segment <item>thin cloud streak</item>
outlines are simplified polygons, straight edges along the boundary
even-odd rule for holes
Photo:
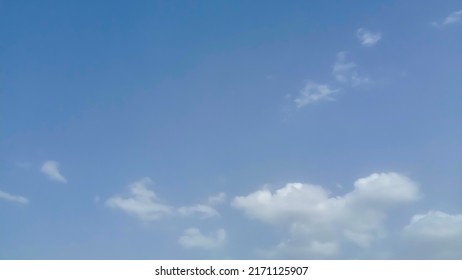
[[[1,199],[17,203],[22,204],[27,204],[29,203],[29,199],[25,197],[17,195],[13,195],[6,192],[0,190],[0,199]]]

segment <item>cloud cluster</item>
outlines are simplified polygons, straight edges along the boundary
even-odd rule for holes
[[[6,192],[0,190],[0,199],[1,199],[17,203],[22,204],[27,204],[29,203],[29,199],[25,197],[17,195],[13,195]]]
[[[61,183],[67,183],[67,179],[60,173],[59,168],[59,163],[55,161],[50,160],[45,162],[44,162],[41,168],[41,172],[48,176],[50,179]]]
[[[298,255],[302,257],[335,257],[340,251],[343,243],[353,244],[360,247],[367,247],[376,240],[385,237],[386,233],[384,225],[389,211],[398,205],[414,201],[419,198],[419,190],[417,185],[407,177],[396,173],[375,173],[367,177],[359,179],[354,183],[354,190],[342,196],[330,196],[328,191],[324,188],[316,185],[297,183],[291,183],[273,192],[267,189],[262,189],[244,196],[236,197],[231,204],[236,208],[243,211],[251,218],[286,231],[287,237],[275,249],[279,256]]]
[[[334,94],[341,90],[339,86],[351,87],[355,87],[372,84],[372,80],[366,76],[362,75],[358,73],[357,66],[353,61],[349,60],[347,52],[341,51],[336,54],[336,59],[332,68],[332,74],[335,80],[336,86],[334,86],[329,83],[319,83],[309,80],[302,89],[297,97],[293,99],[294,104],[299,109],[308,105],[317,103],[323,101],[331,101],[335,100]],[[363,28],[357,29],[357,36],[362,45],[370,47],[374,45],[381,40],[382,36],[380,33],[373,33]]]
[[[225,242],[227,237],[225,229],[220,229],[207,235],[202,234],[199,229],[195,228],[189,228],[184,231],[183,235],[179,238],[178,243],[182,246],[186,248],[198,248],[207,250],[216,249],[223,246]]]
[[[173,217],[182,217],[197,216],[201,219],[205,219],[219,217],[219,213],[212,205],[220,204],[225,201],[226,195],[222,193],[209,197],[208,204],[198,204],[190,206],[174,207],[160,200],[151,188],[154,182],[148,177],[145,177],[129,185],[128,187],[130,195],[126,196],[115,195],[106,200],[106,206],[122,211],[144,221],[148,222],[155,221],[168,216]],[[226,233],[224,229],[220,229],[209,235],[202,234],[198,228],[190,228],[185,230],[183,234],[178,241],[180,245],[186,248],[197,248],[211,250],[222,246],[226,239]]]

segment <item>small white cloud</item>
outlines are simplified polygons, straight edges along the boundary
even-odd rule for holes
[[[330,101],[334,100],[333,94],[339,91],[338,89],[333,89],[328,85],[322,84],[318,84],[309,80],[301,91],[300,94],[294,101],[297,107],[301,108],[307,105],[316,103],[322,101],[330,100]]]
[[[178,241],[180,245],[186,248],[196,248],[208,250],[215,249],[223,246],[225,242],[227,237],[225,229],[220,229],[207,235],[202,234],[199,229],[195,228],[190,228],[185,230],[183,234]]]
[[[59,168],[59,163],[55,161],[50,161],[52,160],[44,162],[41,168],[41,172],[45,174],[52,180],[63,183],[67,183],[67,181],[65,177],[60,173]]]
[[[412,251],[415,251],[419,258],[431,258],[429,259],[439,258],[443,259],[450,258],[462,259],[462,214],[454,215],[449,214],[439,211],[429,211],[428,213],[419,215],[414,215],[409,223],[404,229],[404,234],[407,239],[407,244],[413,245]]]
[[[373,203],[376,207],[387,206],[402,203],[411,202],[420,198],[419,193],[418,186],[411,180],[405,176],[397,173],[374,173],[367,177],[358,179],[354,184],[355,188],[354,191],[349,194],[350,199],[353,199],[357,203]]]
[[[0,190],[0,199],[4,199],[5,200],[22,204],[28,204],[29,202],[29,200],[25,197],[17,195],[13,195],[6,192]]]
[[[374,33],[367,30],[363,28],[359,28],[356,33],[357,37],[363,46],[371,47],[372,46],[379,42],[382,38],[382,37],[381,33]]]
[[[457,10],[459,11],[455,11],[448,15],[441,23],[436,22],[431,23],[435,26],[444,26],[454,24],[461,22],[462,22],[462,10]]]
[[[371,83],[370,79],[364,76],[358,74],[357,70],[357,65],[354,63],[348,60],[347,53],[342,51],[337,53],[337,57],[333,67],[332,73],[337,81],[351,86],[355,86],[366,85]]]
[[[291,252],[298,257],[323,257],[332,256],[340,252],[340,246],[344,241],[362,247],[367,247],[372,242],[385,236],[385,221],[389,210],[398,205],[414,201],[419,198],[419,191],[417,185],[408,178],[398,173],[374,173],[367,177],[358,179],[354,184],[354,189],[343,196],[330,196],[330,192],[321,186],[299,183],[290,183],[273,192],[266,188],[261,189],[246,196],[235,197],[231,206],[243,211],[251,218],[263,222],[287,232],[288,238],[277,247],[277,251],[285,255]]]
[[[220,216],[218,212],[212,207],[208,205],[200,204],[198,204],[193,206],[183,207],[178,208],[178,213],[181,215],[185,216],[189,216],[197,214],[203,219],[211,218]]]
[[[209,197],[208,199],[208,203],[212,205],[218,205],[224,203],[226,200],[226,194],[222,192],[215,195]]]
[[[157,220],[172,213],[172,207],[161,202],[150,188],[153,183],[151,179],[147,177],[133,183],[128,186],[131,196],[127,197],[115,196],[111,197],[106,201],[106,205],[111,208],[118,209],[135,216],[142,220],[148,221]]]
[[[447,239],[457,237],[462,239],[462,214],[456,215],[452,215],[439,211],[429,211],[428,213],[419,215],[414,215],[411,220],[410,224],[405,227],[406,234],[411,235],[415,237],[422,238],[429,240]]]

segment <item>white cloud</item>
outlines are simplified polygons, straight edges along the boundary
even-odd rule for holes
[[[382,37],[381,33],[374,33],[367,30],[363,28],[359,28],[356,33],[357,37],[363,46],[371,47],[372,46],[379,42],[382,38]]]
[[[0,190],[0,199],[4,199],[5,200],[22,204],[28,204],[29,202],[29,200],[25,197],[17,195],[13,195],[6,192]]]
[[[118,209],[135,216],[142,220],[148,221],[157,220],[172,213],[172,207],[161,202],[150,188],[153,183],[151,179],[146,177],[133,183],[128,186],[131,196],[125,198],[120,196],[115,196],[111,197],[106,201],[106,205],[111,208]]]
[[[41,172],[45,174],[51,179],[55,181],[63,183],[67,183],[67,181],[65,177],[60,173],[59,168],[59,163],[55,161],[50,161],[52,160],[44,162],[41,168]]]
[[[337,81],[343,83],[347,84],[351,86],[355,86],[366,85],[371,83],[370,79],[364,76],[358,74],[357,70],[357,65],[354,63],[348,60],[347,53],[342,51],[337,53],[336,61],[334,64],[332,73]]]
[[[129,185],[130,196],[127,197],[117,196],[110,197],[106,202],[106,206],[116,209],[118,209],[135,216],[140,219],[146,221],[152,221],[157,220],[165,216],[194,216],[196,215],[203,219],[211,218],[220,216],[219,212],[211,205],[203,204],[198,204],[191,206],[175,207],[162,202],[150,188],[153,183],[149,177],[145,177]],[[215,199],[222,199],[222,195],[215,197]]]
[[[300,108],[310,104],[316,103],[321,101],[330,100],[334,100],[333,95],[334,93],[338,92],[338,89],[333,89],[328,85],[322,84],[318,84],[309,80],[301,91],[300,94],[294,101],[297,107]]]
[[[376,173],[364,178],[358,179],[354,184],[354,190],[342,196],[330,196],[329,192],[323,187],[311,184],[291,183],[273,192],[268,189],[262,189],[245,196],[236,197],[231,203],[234,207],[243,211],[250,217],[286,231],[288,238],[277,247],[278,252],[283,255],[290,254],[313,257],[331,257],[339,253],[341,243],[346,242],[362,247],[368,247],[375,240],[385,236],[385,222],[388,211],[397,205],[413,201],[419,198],[419,191],[417,185],[405,176],[395,173]]]
[[[208,205],[200,204],[198,204],[193,206],[183,207],[178,208],[178,213],[181,215],[186,216],[190,216],[196,214],[197,214],[203,219],[217,217],[221,215],[212,207]]]
[[[209,250],[218,248],[224,245],[227,237],[225,229],[220,229],[207,235],[202,234],[199,229],[195,228],[190,228],[185,230],[183,234],[178,241],[180,245],[186,248],[197,248]]]
[[[462,214],[458,215],[451,215],[443,212],[437,211],[430,211],[426,214],[413,216],[409,225],[405,229],[408,234],[421,238],[430,239],[442,239],[449,238],[458,237],[462,238]]]
[[[462,10],[457,10],[459,11],[455,11],[448,15],[441,23],[435,22],[433,22],[433,25],[438,26],[443,26],[457,23],[462,22]]]
[[[410,249],[419,255],[416,257],[433,258],[440,258],[444,259],[449,258],[462,258],[462,214],[452,215],[439,211],[430,211],[427,213],[413,216],[409,224],[404,229],[404,234],[407,239],[407,244],[414,246]]]
[[[216,205],[224,203],[226,200],[226,194],[222,192],[215,195],[209,197],[208,199],[208,203],[212,205]]]

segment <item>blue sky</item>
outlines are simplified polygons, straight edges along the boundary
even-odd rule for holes
[[[276,258],[343,259],[462,258],[462,131],[459,126],[462,121],[462,1],[338,1],[85,1],[0,1],[0,259],[249,259]]]

